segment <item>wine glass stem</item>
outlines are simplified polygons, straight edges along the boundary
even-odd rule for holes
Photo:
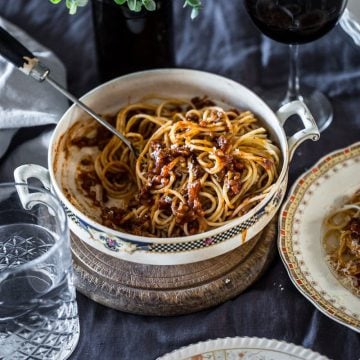
[[[298,100],[303,100],[300,94],[299,71],[298,57],[299,53],[299,45],[289,45],[289,51],[290,59],[289,70],[288,87],[286,96],[283,103],[287,103],[291,101]]]

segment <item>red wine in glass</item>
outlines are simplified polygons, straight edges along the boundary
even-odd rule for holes
[[[260,30],[264,34],[276,41],[290,45],[290,72],[287,95],[282,103],[297,99],[304,100],[312,112],[317,123],[320,131],[324,130],[330,123],[332,119],[332,109],[330,103],[324,95],[315,90],[307,90],[300,95],[298,71],[298,44],[304,44],[318,39],[326,34],[336,25],[346,6],[348,0],[244,0],[247,11],[255,24]]]

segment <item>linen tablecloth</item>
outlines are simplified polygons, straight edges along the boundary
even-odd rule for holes
[[[283,340],[307,347],[333,359],[358,359],[360,355],[360,338],[357,333],[326,317],[298,292],[291,282],[280,259],[278,255],[261,279],[236,298],[214,308],[192,314],[173,317],[150,317],[128,314],[102,306],[78,294],[81,329],[80,341],[70,360],[113,359],[152,359],[185,345],[209,339],[238,336],[254,336]],[[226,76],[254,89],[264,89],[287,84],[288,48],[262,36],[246,15],[242,1],[217,0],[205,1],[201,15],[192,22],[188,12],[182,9],[182,0],[174,0],[176,48],[176,67],[193,68],[212,72]],[[339,26],[316,42],[300,46],[301,82],[319,88],[329,97],[334,108],[334,121],[317,142],[308,141],[300,146],[290,166],[290,185],[301,174],[327,153],[360,140],[360,49]],[[99,83],[95,63],[94,38],[90,6],[79,9],[77,15],[69,16],[64,6],[55,6],[44,0],[14,0],[1,3],[0,15],[22,28],[44,45],[54,51],[67,68],[69,90],[79,97]],[[27,158],[46,166],[46,141],[41,144],[41,133],[46,130],[40,127],[32,130],[21,131],[14,139],[4,158],[0,160],[0,181],[12,180],[12,169],[18,162],[14,157],[28,141],[39,144]]]

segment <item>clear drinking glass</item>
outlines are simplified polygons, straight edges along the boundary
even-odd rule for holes
[[[244,0],[245,6],[248,13],[255,24],[263,34],[281,43],[289,44],[290,58],[290,66],[287,91],[278,89],[271,89],[270,94],[264,94],[264,98],[275,111],[282,105],[294,100],[301,100],[308,106],[314,118],[320,132],[326,129],[331,123],[333,116],[333,112],[331,104],[325,95],[316,89],[307,87],[300,87],[300,82],[298,60],[299,44],[304,44],[318,39],[326,34],[336,25],[346,6],[348,0]]]
[[[72,280],[72,269],[68,227],[65,213],[59,201],[47,191],[24,184],[0,184],[0,359],[4,360],[25,359],[64,359],[68,358],[76,346],[79,338],[79,321],[74,286]]]

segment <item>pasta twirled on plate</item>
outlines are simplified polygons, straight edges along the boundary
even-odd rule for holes
[[[130,139],[140,155],[136,159],[126,146],[116,137],[112,136],[91,120],[87,120],[87,125],[76,123],[70,130],[70,139],[69,146],[86,147],[97,147],[97,153],[84,155],[78,165],[76,178],[76,182],[79,189],[93,199],[93,203],[101,208],[101,221],[106,226],[133,234],[145,236],[170,237],[189,235],[206,231],[222,225],[247,212],[264,198],[278,178],[281,159],[280,150],[271,140],[267,131],[252,112],[231,108],[226,110],[208,99],[195,98],[190,101],[175,99],[147,98],[140,102],[131,104],[122,108],[113,121],[117,129]]]
[[[323,240],[324,247],[327,254],[327,258],[332,270],[333,270],[342,284],[358,296],[360,296],[360,190],[358,190],[344,205],[328,216],[325,220],[325,227],[326,231]]]

